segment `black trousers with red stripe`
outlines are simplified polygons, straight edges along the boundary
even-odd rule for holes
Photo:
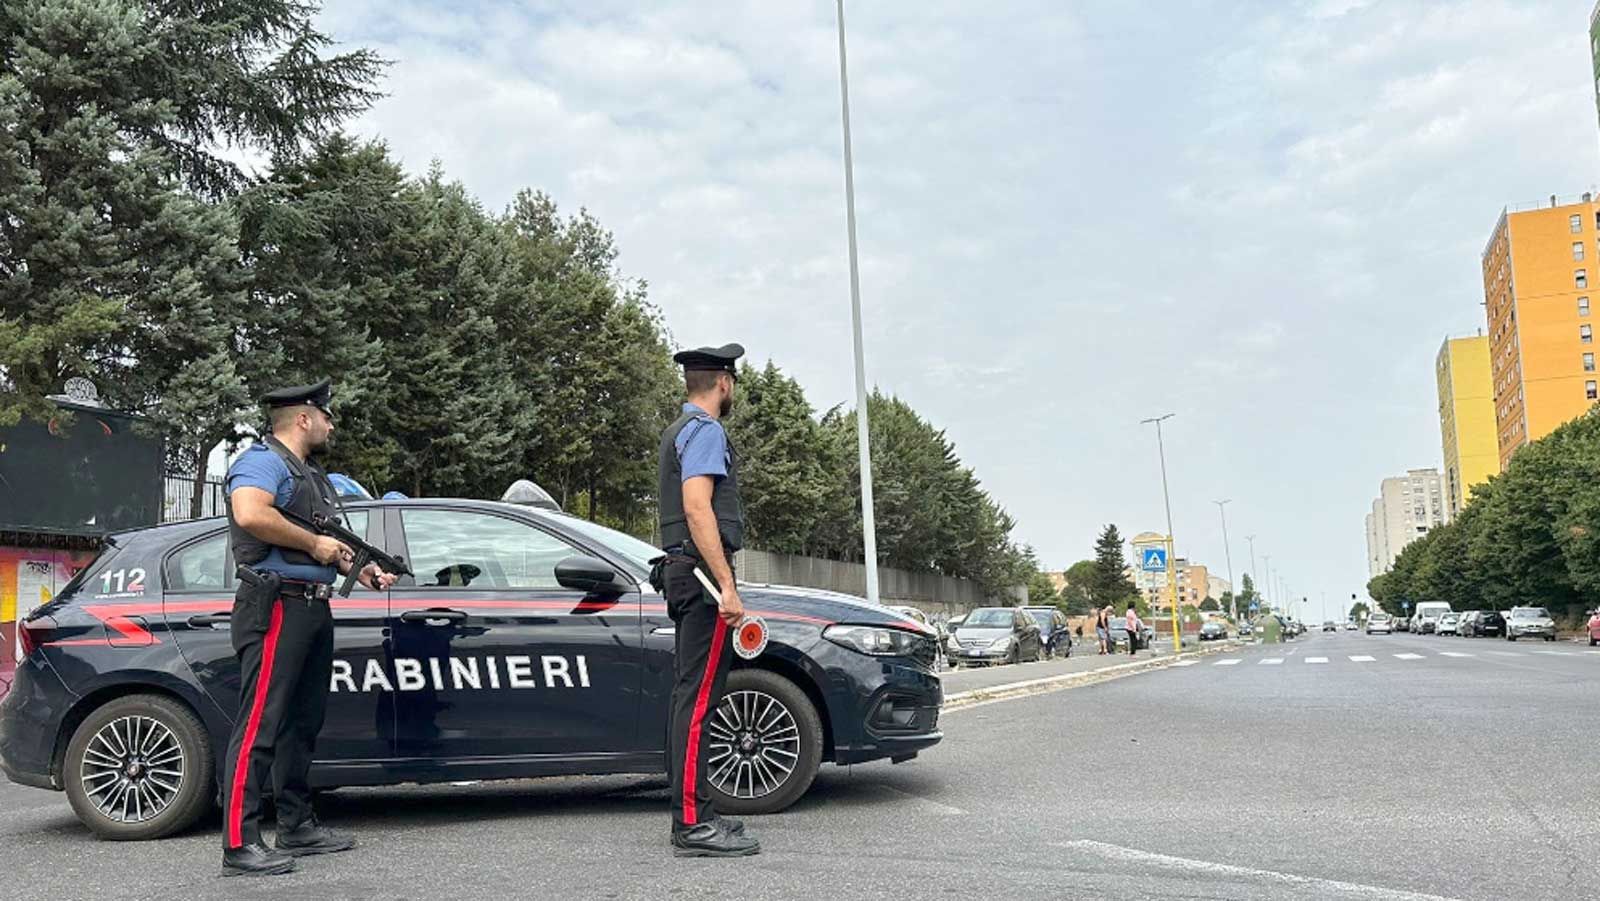
[[[664,575],[669,614],[675,623],[675,679],[672,696],[670,743],[668,759],[674,824],[686,827],[716,819],[709,786],[710,767],[707,756],[710,734],[706,727],[722,700],[733,655],[731,628],[722,620],[715,602],[706,594],[688,565],[669,564]]]
[[[271,785],[279,830],[294,828],[313,817],[308,777],[316,740],[325,719],[334,648],[333,618],[327,602],[289,596],[261,598],[247,585],[241,585],[231,620],[232,643],[241,666],[240,707],[227,752],[222,759],[223,847],[235,847],[260,841],[261,802],[266,785]]]

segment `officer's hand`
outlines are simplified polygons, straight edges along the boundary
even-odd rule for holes
[[[396,575],[383,571],[376,563],[369,563],[361,572],[359,576],[360,582],[367,587],[379,591],[386,590],[398,580]]]
[[[350,549],[341,542],[331,537],[319,535],[314,538],[311,556],[320,563],[326,565],[335,565],[342,561],[350,559],[353,555]]]
[[[736,624],[744,615],[744,607],[735,587],[729,587],[720,591],[721,599],[719,605],[719,612],[723,620],[730,625]]]

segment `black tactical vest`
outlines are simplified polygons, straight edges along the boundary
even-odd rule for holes
[[[706,428],[721,427],[703,411],[690,410],[685,412],[666,429],[661,438],[658,459],[659,486],[658,490],[661,543],[664,548],[682,548],[690,537],[683,501],[681,464],[675,443],[679,433],[686,427]],[[712,499],[712,509],[717,520],[721,539],[726,551],[731,553],[743,547],[744,518],[738,483],[738,457],[730,441],[726,461],[727,476],[715,481]]]
[[[335,490],[321,469],[314,464],[301,460],[269,434],[263,443],[279,456],[287,466],[294,483],[293,493],[287,505],[282,508],[308,522],[316,512],[330,517],[336,515]],[[233,555],[236,562],[247,565],[253,565],[265,559],[272,546],[258,538],[238,525],[233,516],[230,497],[226,501],[229,520],[229,532]],[[287,564],[325,567],[304,551],[279,546],[282,557]]]

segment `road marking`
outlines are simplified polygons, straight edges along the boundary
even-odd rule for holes
[[[1442,651],[1438,653],[1440,656],[1453,657],[1457,658],[1472,657],[1472,654],[1459,652]]]
[[[1236,665],[1242,662],[1239,658],[1235,658],[1233,659],[1226,659],[1218,661],[1213,665],[1220,666],[1225,666]]]
[[[1545,655],[1564,656],[1568,656],[1569,652],[1550,650],[1537,650],[1532,653],[1535,653]]]
[[[1423,655],[1408,653],[1401,653],[1393,655],[1393,656],[1399,659],[1412,660],[1423,659]]]
[[[1305,657],[1305,662],[1309,664],[1324,664],[1328,663],[1328,657]]]
[[[1364,655],[1354,655],[1349,657],[1350,662],[1375,662],[1375,657]]]
[[[1278,665],[1284,663],[1284,658],[1265,658],[1260,660],[1258,665]]]
[[[1520,652],[1500,651],[1491,650],[1486,653],[1502,656],[1517,656],[1515,657],[1525,656],[1525,654]]]
[[[1190,659],[1188,660],[1181,660],[1172,664],[1173,667],[1185,667],[1198,664],[1201,661]]]
[[[1059,847],[1093,854],[1109,860],[1190,873],[1196,873],[1312,890],[1318,893],[1379,901],[1451,901],[1446,897],[1368,885],[1165,855],[1089,840],[1052,843]]]

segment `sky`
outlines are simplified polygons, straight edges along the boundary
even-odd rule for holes
[[[1517,0],[1172,2],[850,2],[846,22],[868,383],[904,398],[946,435],[1050,568],[1090,556],[1100,528],[1164,531],[1162,480],[1154,430],[1139,420],[1172,412],[1164,431],[1176,551],[1228,575],[1216,500],[1226,499],[1234,573],[1271,565],[1318,618],[1366,588],[1364,517],[1383,477],[1442,463],[1433,364],[1442,340],[1484,327],[1480,255],[1503,206],[1594,189],[1599,138],[1584,3]],[[495,211],[525,187],[544,190],[569,212],[585,207],[616,235],[623,275],[645,281],[678,346],[742,342],[756,364],[770,360],[800,380],[817,409],[854,401],[836,18],[829,0],[495,2],[329,0],[319,22],[342,44],[371,46],[391,61],[382,99],[349,130],[384,140],[414,173],[437,161]]]

